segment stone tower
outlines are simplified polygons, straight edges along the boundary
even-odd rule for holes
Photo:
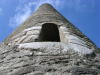
[[[4,40],[3,44],[0,44],[0,75],[39,75],[82,75],[88,74],[91,75],[99,75],[100,73],[100,67],[97,67],[100,62],[100,58],[99,60],[100,55],[95,52],[96,49],[97,51],[96,45],[77,28],[66,19],[55,9],[49,4],[44,4],[40,6],[39,9],[35,12],[21,25],[6,39]]]
[[[40,6],[38,10],[34,13],[20,26],[3,42],[7,43],[8,45],[15,44],[28,43],[35,42],[33,43],[37,42],[41,42],[42,45],[42,42],[60,42],[66,44],[64,45],[69,45],[73,47],[77,51],[81,51],[85,52],[85,49],[87,53],[89,50],[92,51],[96,50],[96,48],[95,44],[91,41],[78,29],[67,20],[55,9],[50,5],[48,4],[42,4],[44,5]],[[80,48],[82,49],[84,50],[80,50]]]

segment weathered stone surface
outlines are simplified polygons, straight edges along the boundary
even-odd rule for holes
[[[14,46],[10,47],[3,45],[4,46],[0,47],[0,75],[39,75],[37,74],[44,75],[67,75],[65,74],[70,75],[99,75],[100,73],[100,54],[97,54],[97,52],[95,57],[87,57],[78,55],[77,53],[72,50],[73,51],[68,51],[65,55],[64,53],[59,54],[58,52],[52,50],[49,52],[53,52],[53,54],[50,54],[45,48],[44,50],[38,49],[32,49],[18,48],[18,46]],[[43,54],[38,54],[39,51],[45,51],[41,53],[45,53]],[[1,53],[2,49],[3,49],[6,51]],[[54,48],[56,48],[55,46]],[[46,53],[46,56],[45,54]]]
[[[0,44],[0,75],[100,75],[100,52],[96,52],[99,51],[93,42],[90,40],[75,27],[59,13],[50,5],[48,4],[44,4],[27,20],[10,35],[5,41]],[[54,31],[56,28],[59,28],[58,29],[59,33],[57,36],[61,38],[59,40],[58,37],[55,37],[58,39],[54,40],[56,38],[49,36],[50,32],[55,36],[58,32]],[[53,26],[48,26],[47,24],[51,25],[52,24],[57,27],[53,29]],[[46,38],[47,38],[44,42],[45,35],[47,35]],[[43,29],[43,25],[45,25],[44,27]],[[45,31],[41,30],[44,29]],[[51,40],[46,40],[49,39]],[[47,33],[46,31],[47,29]]]

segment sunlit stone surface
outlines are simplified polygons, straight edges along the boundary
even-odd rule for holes
[[[89,39],[78,29],[67,20],[58,12],[52,6],[48,4],[42,4],[44,5],[40,6],[38,10],[34,13],[21,25],[7,38],[0,44],[0,75],[100,75],[100,52],[99,50],[93,42]]]

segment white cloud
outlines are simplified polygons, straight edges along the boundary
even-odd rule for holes
[[[9,24],[11,27],[15,27],[19,25],[25,21],[30,15],[32,11],[31,10],[29,7],[25,7],[25,8],[21,10],[22,9],[17,9],[15,10],[20,11],[18,12],[12,17],[11,18],[9,22]]]
[[[59,0],[33,0],[35,1],[31,0],[30,1],[28,0],[19,0],[20,4],[21,5],[17,6],[16,10],[16,14],[12,17],[11,18],[9,21],[9,25],[12,27],[15,27],[21,24],[22,23],[31,15],[32,11],[36,10],[41,4],[48,3],[54,5],[54,7],[58,7],[63,1]],[[34,9],[33,10],[33,8],[34,8]]]
[[[11,18],[9,22],[9,24],[11,27],[15,27],[19,25],[25,21],[31,14],[32,12],[38,8],[41,4],[48,3],[52,5],[57,9],[66,8],[66,7],[72,9],[76,10],[77,11],[83,11],[90,10],[90,8],[93,8],[94,4],[94,0],[29,0],[31,1],[27,0],[19,0],[19,4],[20,2],[19,6],[17,6],[16,10],[16,14],[12,17]]]

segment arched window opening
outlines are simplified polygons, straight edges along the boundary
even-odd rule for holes
[[[52,23],[47,23],[43,24],[38,38],[38,41],[45,42],[43,41],[48,42],[48,41],[55,42],[60,42],[59,30],[58,29],[57,25]]]

